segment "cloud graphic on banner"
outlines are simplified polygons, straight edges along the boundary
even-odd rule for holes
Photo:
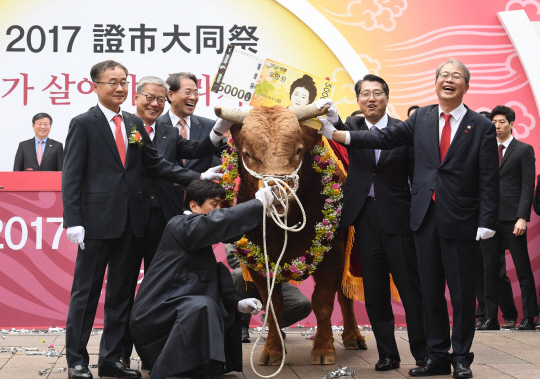
[[[347,6],[347,13],[341,13],[333,12],[318,5],[327,17],[341,24],[352,26],[359,26],[368,31],[379,29],[389,32],[394,30],[397,24],[395,19],[401,16],[408,6],[407,0],[356,0],[350,2]]]
[[[515,10],[519,10],[515,8],[521,8],[525,9],[527,5],[531,5],[535,7],[536,7],[536,14],[540,16],[540,2],[539,2],[535,0],[511,0],[506,4],[505,11]],[[513,5],[517,5],[517,7],[513,7],[513,9],[511,9]]]
[[[370,73],[375,75],[379,75],[379,70],[380,70],[382,66],[380,62],[366,54],[359,54],[358,56],[361,58],[366,67],[369,71]]]
[[[399,120],[400,118],[399,114],[398,114],[394,105],[392,104],[388,104],[387,107],[387,112],[390,116]]]
[[[334,105],[347,104],[355,104],[357,101],[354,86],[354,84],[344,84],[341,86],[337,85],[335,90],[333,96]],[[350,79],[346,70],[342,67],[341,67],[334,70],[331,76],[330,81],[334,83],[339,83],[348,82]]]
[[[513,136],[519,139],[522,138],[527,138],[529,135],[531,130],[535,128],[536,122],[535,117],[529,113],[525,105],[517,101],[510,101],[505,104],[505,106],[512,108],[516,114],[516,120],[514,124],[513,131]],[[475,110],[477,112],[485,111],[490,112],[493,110],[487,107],[481,107]],[[528,122],[522,122],[527,120],[528,118]]]

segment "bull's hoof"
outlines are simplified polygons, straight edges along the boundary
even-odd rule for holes
[[[265,348],[261,354],[258,365],[263,366],[277,366],[281,365],[283,355],[281,351],[269,351]]]
[[[367,345],[365,341],[365,339],[361,334],[355,335],[354,334],[346,337],[343,337],[343,343],[345,348],[349,350],[367,350]]]
[[[335,351],[330,351],[332,352],[319,353],[321,352],[312,352],[311,355],[311,364],[314,365],[331,365],[335,364],[336,359],[336,355]]]

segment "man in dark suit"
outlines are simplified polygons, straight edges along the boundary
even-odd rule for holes
[[[523,312],[523,319],[517,329],[522,330],[535,330],[534,318],[538,316],[538,308],[535,283],[527,248],[527,223],[530,219],[531,207],[534,195],[535,167],[535,160],[533,147],[512,137],[512,129],[515,119],[515,113],[511,108],[504,106],[496,106],[491,113],[491,119],[496,128],[499,155],[500,185],[500,194],[499,211],[496,232],[493,238],[481,241],[481,248],[484,264],[486,308],[486,321],[478,330],[499,330],[498,312],[499,298],[499,273],[500,257],[509,249],[513,259],[521,289]]]
[[[71,241],[79,244],[66,329],[66,354],[70,378],[92,378],[92,373],[88,369],[88,353],[86,349],[102,287],[105,270],[108,266],[107,284],[105,302],[105,321],[98,362],[98,375],[126,378],[140,377],[140,373],[125,367],[119,360],[124,348],[130,309],[133,301],[133,282],[134,250],[143,235],[149,211],[149,198],[148,187],[143,178],[143,168],[150,173],[184,184],[201,178],[200,174],[177,166],[161,158],[153,147],[141,119],[120,109],[128,94],[127,69],[116,61],[104,61],[93,66],[90,73],[94,91],[98,96],[98,105],[71,120],[66,143],[65,163],[62,179],[62,190],[64,210],[64,226]],[[221,129],[214,131],[202,141],[187,141],[181,138],[177,140],[176,150],[180,158],[191,158],[202,157],[213,153],[222,140],[220,136],[230,125],[225,123]]]
[[[364,283],[365,305],[376,338],[379,360],[374,368],[380,372],[400,367],[400,358],[394,335],[395,322],[391,303],[389,273],[391,274],[401,297],[405,310],[410,349],[419,366],[427,353],[425,336],[423,328],[421,294],[413,235],[410,226],[411,192],[409,182],[413,177],[414,159],[412,146],[405,146],[387,150],[358,149],[346,144],[349,160],[349,168],[343,196],[343,207],[340,226],[345,227],[354,225],[357,236]],[[338,118],[337,129],[350,131],[383,129],[401,121],[390,117],[386,113],[389,96],[389,89],[387,84],[381,77],[369,74],[355,84],[357,100],[364,117],[348,117],[344,125]]]
[[[189,140],[200,140],[211,131],[216,121],[200,116],[193,115],[199,99],[198,81],[195,75],[189,72],[178,72],[170,75],[166,81],[169,87],[167,99],[171,107],[169,111],[159,117],[157,122],[166,124],[177,128],[179,134]],[[210,156],[200,159],[187,159],[177,163],[184,167],[197,172],[205,172],[210,168],[221,164],[220,155],[222,150],[220,148],[215,156]],[[180,207],[183,207],[184,193],[185,186],[177,185],[175,189]]]
[[[52,117],[46,113],[38,113],[32,119],[32,125],[35,135],[35,137],[20,143],[15,158],[13,171],[62,171],[63,159],[63,144],[48,137],[52,126]]]
[[[407,120],[377,131],[338,131],[326,120],[321,131],[326,137],[356,148],[372,148],[389,149],[407,145],[414,145],[414,176],[411,186],[411,227],[414,232],[422,294],[424,323],[428,349],[428,354],[421,367],[410,370],[409,374],[413,376],[425,376],[451,374],[449,358],[454,368],[454,378],[472,378],[470,366],[475,356],[470,352],[475,330],[475,301],[476,267],[479,251],[479,239],[491,238],[495,233],[498,212],[499,190],[499,179],[495,127],[486,118],[467,108],[462,101],[469,87],[470,72],[461,62],[451,59],[437,67],[435,87],[440,104],[420,108]],[[445,283],[449,289],[453,307],[453,333],[450,339],[450,327],[445,292]],[[449,354],[450,346],[454,351]]]
[[[242,354],[239,312],[257,314],[263,306],[257,299],[244,299],[236,292],[228,269],[221,263],[217,263],[211,245],[232,239],[258,226],[264,216],[262,202],[269,206],[275,201],[270,187],[260,189],[252,200],[226,209],[220,209],[220,205],[226,194],[224,189],[217,183],[205,180],[191,183],[186,190],[185,215],[175,217],[168,223],[154,260],[138,291],[130,321],[136,348],[142,360],[151,367],[151,377],[156,379],[177,378],[209,379],[209,375],[220,375],[225,372],[242,370]]]

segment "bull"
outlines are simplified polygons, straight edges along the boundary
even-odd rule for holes
[[[298,179],[297,183],[290,182],[291,188],[296,187],[296,194],[305,211],[306,226],[298,233],[290,233],[282,263],[290,262],[305,255],[309,251],[315,237],[315,224],[321,222],[326,197],[322,193],[324,187],[319,174],[313,170],[315,157],[310,151],[321,142],[322,136],[313,129],[300,126],[300,122],[328,112],[326,108],[319,110],[313,105],[289,109],[280,106],[268,107],[257,107],[248,113],[216,106],[216,115],[235,124],[231,129],[231,134],[238,152],[238,172],[240,179],[236,202],[241,203],[252,199],[261,182],[252,173],[282,177],[289,176],[297,171]],[[334,364],[336,355],[331,325],[331,319],[336,291],[342,314],[344,330],[342,336],[344,346],[348,349],[366,349],[366,343],[358,328],[353,307],[353,301],[344,294],[341,284],[345,261],[347,234],[345,228],[338,228],[333,236],[331,247],[312,275],[316,283],[312,297],[312,307],[317,320],[317,331],[314,337],[310,364]],[[269,333],[259,360],[259,365],[281,365],[282,347],[279,335],[283,306],[280,283],[276,283],[272,296],[273,305],[277,320],[268,312]],[[276,262],[281,252],[284,241],[284,231],[267,218],[267,249],[270,262]],[[265,304],[268,300],[267,279],[249,267],[251,277],[258,288]],[[303,221],[299,204],[292,199],[287,210],[288,225],[293,225]],[[259,246],[264,246],[262,225],[246,234],[246,239]],[[336,178],[340,184],[344,183],[344,173],[338,169]]]

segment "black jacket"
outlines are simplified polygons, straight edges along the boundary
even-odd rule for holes
[[[38,164],[35,143],[35,138],[20,142],[15,158],[13,171],[62,171],[63,163],[63,144],[50,138],[47,138],[46,146],[42,158],[41,165]]]

